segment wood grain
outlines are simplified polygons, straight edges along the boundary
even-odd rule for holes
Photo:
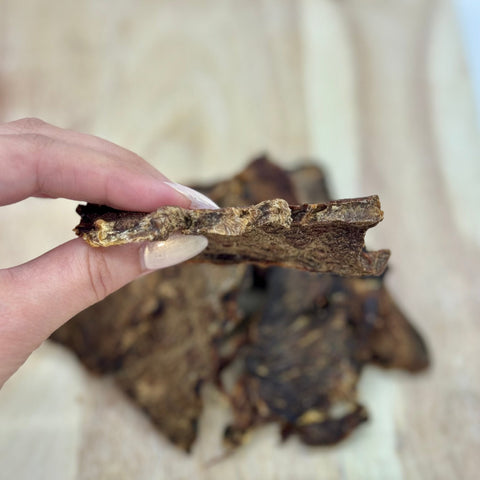
[[[176,2],[120,1],[48,2],[0,0],[0,120],[5,121],[35,115],[52,123],[102,136],[138,152],[176,181],[200,181],[218,179],[240,170],[247,158],[266,150],[287,166],[302,158],[319,158],[329,169],[335,195],[350,197],[379,193],[386,218],[366,239],[371,249],[388,246],[393,252],[388,283],[393,293],[428,339],[433,355],[433,368],[421,377],[369,369],[361,383],[360,399],[372,413],[371,421],[338,447],[322,449],[306,448],[293,439],[279,446],[274,426],[255,433],[250,444],[229,457],[212,463],[222,450],[218,438],[230,412],[220,396],[211,387],[202,392],[209,403],[201,422],[200,439],[190,458],[173,449],[109,383],[86,376],[67,353],[50,345],[43,346],[0,392],[0,478],[119,479],[372,479],[475,479],[480,465],[480,385],[478,381],[480,329],[480,219],[479,215],[480,143],[472,93],[454,12],[449,0],[303,0],[299,1],[181,0]],[[72,236],[71,229],[76,221],[72,202],[33,199],[0,210],[0,220],[5,227],[0,238],[0,267],[28,260]],[[49,230],[42,227],[46,218],[51,219]]]

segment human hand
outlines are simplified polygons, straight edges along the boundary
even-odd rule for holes
[[[55,198],[60,197],[102,204],[125,210],[152,211],[163,205],[176,205],[187,208],[217,208],[213,202],[199,193],[181,185],[170,183],[167,178],[134,153],[97,137],[61,129],[35,119],[25,119],[0,125],[0,206],[14,203],[31,196]],[[187,237],[177,236],[171,240],[143,245],[134,244],[104,249],[90,247],[81,239],[72,240],[27,263],[0,271],[0,387],[50,334],[77,313],[151,269],[166,267],[190,258],[205,248],[207,243],[204,237]]]

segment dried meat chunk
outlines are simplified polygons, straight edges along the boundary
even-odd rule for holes
[[[244,361],[244,372],[230,394],[235,419],[225,432],[225,439],[229,445],[241,445],[246,434],[255,426],[274,421],[281,425],[284,437],[296,433],[305,444],[318,445],[335,443],[350,433],[359,424],[367,419],[366,409],[358,403],[356,388],[363,366],[369,363],[415,371],[425,368],[429,363],[425,343],[400,312],[384,288],[380,278],[350,279],[272,267],[266,273],[263,305],[249,319],[249,342],[238,354]]]
[[[383,216],[377,195],[358,199],[333,201],[328,203],[291,206],[283,199],[267,200],[251,207],[228,207],[216,210],[192,210],[171,206],[162,207],[151,214],[119,211],[108,207],[89,204],[79,206],[77,211],[81,216],[81,221],[75,231],[91,245],[105,247],[139,241],[152,241],[165,240],[172,232],[187,235],[204,235],[208,240],[208,247],[193,260],[224,264],[241,263],[253,263],[264,266],[277,265],[311,271],[354,276],[379,275],[385,270],[389,256],[389,251],[366,252],[364,246],[364,237],[367,230],[381,221]]]
[[[293,181],[291,174],[270,160],[266,155],[262,155],[249,163],[242,171],[230,178],[207,186],[198,184],[193,187],[209,197],[222,207],[233,207],[253,205],[263,201],[281,197],[290,205],[298,204],[298,193]],[[312,202],[301,200],[300,203],[316,203],[329,201],[329,197],[321,198],[317,196],[317,200]],[[311,172],[317,185],[317,175],[320,170],[315,166],[315,172]]]
[[[242,265],[228,266],[216,266],[201,264],[184,264],[150,274],[135,281],[79,314],[53,334],[52,338],[74,350],[86,367],[98,374],[111,375],[122,390],[130,396],[147,414],[158,428],[175,444],[188,451],[196,436],[196,425],[203,406],[198,392],[203,383],[215,381],[220,364],[216,343],[219,339],[229,335],[241,321],[235,301],[235,293],[243,279],[246,267]]]
[[[244,297],[255,296],[255,310],[244,312],[249,329],[247,345],[236,354],[244,360],[243,373],[230,394],[234,419],[224,432],[227,445],[234,446],[243,443],[249,431],[256,426],[274,421],[281,425],[283,438],[296,433],[305,444],[322,445],[334,443],[345,437],[368,418],[367,410],[357,401],[356,386],[364,365],[374,363],[386,368],[400,368],[414,372],[424,370],[429,364],[428,350],[422,337],[405,317],[384,286],[383,277],[347,278],[276,268],[265,270],[255,269],[254,275],[261,278],[251,282],[250,290],[244,290],[238,300],[241,306],[249,303]],[[299,202],[328,201],[329,195],[323,171],[314,165],[304,165],[288,173]],[[253,294],[254,285],[262,285]]]

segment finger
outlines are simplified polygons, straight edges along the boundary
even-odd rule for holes
[[[139,164],[137,160],[131,161],[128,155],[121,160],[96,150],[35,134],[1,135],[0,140],[0,163],[2,167],[2,174],[0,178],[0,205],[15,202],[33,195],[40,196],[61,197],[104,204],[121,209],[145,211],[150,211],[167,204],[187,207],[191,206],[191,200],[165,182],[165,177],[144,162]]]
[[[145,245],[135,244],[106,248],[91,248],[79,238],[64,244],[36,259],[23,265],[6,270],[0,271],[0,386],[52,332],[77,313],[121,287],[146,271],[143,261]],[[197,254],[206,247],[206,240],[202,237],[184,237],[178,236],[173,243],[164,242],[161,266],[165,267],[185,260]],[[152,249],[152,244],[148,244],[148,248]]]
[[[58,127],[36,118],[24,118],[14,121],[0,124],[0,134],[15,134],[19,135],[30,134],[35,134],[49,137],[67,143],[71,143],[101,152],[117,157],[120,159],[128,158],[129,161],[150,169],[160,175],[163,179],[167,178],[135,153],[111,142],[96,136]]]

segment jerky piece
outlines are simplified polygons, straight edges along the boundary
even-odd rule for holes
[[[408,320],[391,296],[383,283],[383,278],[371,278],[367,285],[367,289],[356,279],[349,280],[352,291],[364,298],[363,307],[364,322],[372,322],[374,326],[369,338],[369,360],[385,368],[399,368],[414,372],[422,371],[429,366],[429,356],[427,346],[421,335]]]
[[[281,198],[291,205],[298,203],[298,194],[290,175],[283,169],[268,159],[265,154],[249,163],[242,171],[230,179],[219,182],[209,186],[201,185],[194,186],[195,189],[200,191],[212,199],[219,205],[223,207],[230,207],[247,206],[276,198]],[[306,203],[312,203],[327,202],[330,197],[321,198],[317,196],[317,200],[313,202],[303,202]],[[319,170],[317,167],[314,174],[318,174]]]
[[[383,284],[383,277],[369,278],[344,278],[273,268],[263,271],[256,267],[251,289],[242,292],[238,302],[248,315],[249,343],[238,355],[244,357],[244,371],[230,395],[235,421],[225,430],[225,441],[231,446],[243,443],[249,431],[256,426],[274,421],[281,424],[283,438],[296,433],[305,444],[318,445],[335,443],[352,432],[368,416],[365,409],[357,400],[356,388],[363,366],[368,363],[375,363],[384,367],[401,368],[414,372],[426,368],[429,363],[427,348],[421,336],[408,321],[393,300]],[[329,195],[323,172],[315,165],[307,165],[291,171],[289,176],[301,202],[328,201]],[[250,310],[245,307],[252,303],[247,297],[255,298],[256,309]]]
[[[280,423],[284,437],[296,433],[305,444],[322,445],[335,443],[352,432],[355,427],[367,419],[367,412],[357,399],[357,385],[363,366],[370,363],[416,371],[423,369],[428,365],[428,355],[423,340],[398,310],[378,278],[366,279],[350,279],[271,267],[266,273],[266,296],[260,315],[257,311],[250,320],[249,344],[240,353],[244,358],[244,371],[230,395],[235,421],[225,430],[225,441],[231,446],[242,444],[246,435],[253,427],[273,421]]]
[[[142,277],[79,314],[53,334],[52,338],[74,350],[84,364],[93,372],[112,375],[116,382],[148,415],[155,424],[174,444],[188,451],[196,436],[196,426],[202,407],[199,391],[202,383],[214,380],[220,367],[215,340],[229,335],[241,320],[237,313],[235,292],[243,278],[246,266],[216,266],[201,264],[183,264]]]
[[[289,178],[296,193],[297,202],[304,203],[317,203],[322,202],[324,203],[330,201],[332,197],[329,191],[327,184],[326,176],[322,170],[316,165],[312,164],[307,164],[298,167],[289,172],[288,171]]]
[[[285,436],[294,432],[299,434],[302,441],[309,444],[328,444],[340,440],[367,417],[365,410],[356,400],[356,387],[362,364],[356,356],[356,342],[361,343],[349,325],[348,311],[338,304],[343,300],[334,295],[336,279],[330,276],[323,276],[291,270],[272,268],[266,273],[267,293],[264,308],[259,321],[251,323],[250,332],[251,344],[244,349],[245,361],[245,372],[231,395],[235,419],[225,432],[227,442],[234,445],[243,442],[243,436],[253,426],[272,421],[279,422]]]
[[[93,246],[112,246],[137,241],[149,241],[164,240],[174,232],[186,235],[205,235],[209,241],[209,246],[194,260],[216,263],[253,263],[264,266],[275,265],[319,272],[331,272],[341,275],[359,276],[366,275],[379,275],[385,270],[390,251],[364,252],[364,238],[366,231],[382,220],[383,216],[377,195],[358,199],[334,201],[324,204],[290,206],[282,199],[268,200],[253,206],[242,208],[229,207],[217,210],[191,210],[171,206],[163,207],[150,214],[124,212],[96,205],[79,206],[77,210],[81,216],[81,222],[74,231]]]

